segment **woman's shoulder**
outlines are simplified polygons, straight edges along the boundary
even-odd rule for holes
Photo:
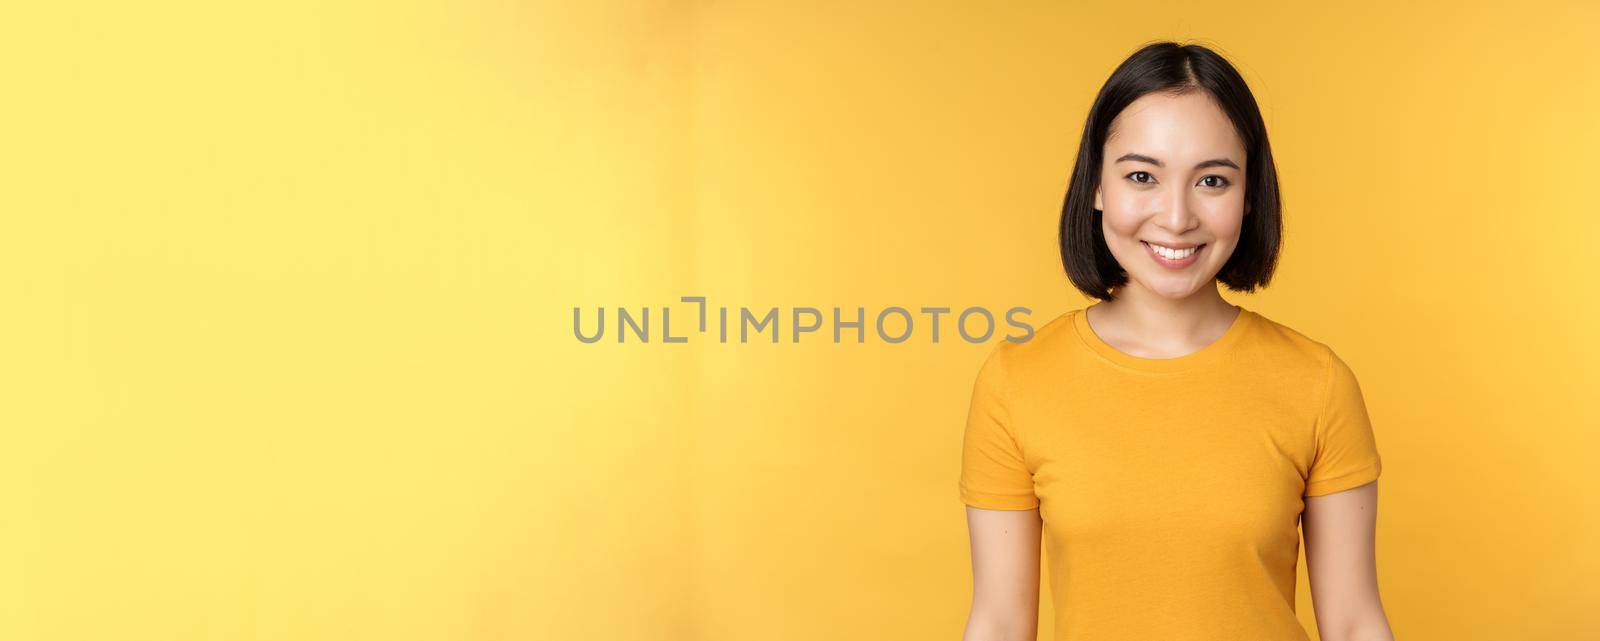
[[[1070,345],[1069,341],[1075,340],[1073,318],[1081,309],[1064,311],[1031,331],[1016,333],[1001,338],[993,347],[989,358],[1000,361],[1006,370],[1025,371],[1056,362]]]
[[[1334,354],[1331,346],[1287,324],[1274,319],[1254,310],[1247,310],[1253,314],[1254,328],[1252,344],[1261,352],[1277,359],[1305,365],[1314,368],[1325,368]]]

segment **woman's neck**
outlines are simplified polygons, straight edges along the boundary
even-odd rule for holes
[[[1218,339],[1228,330],[1242,309],[1223,300],[1214,282],[1182,299],[1167,298],[1131,283],[1113,292],[1114,299],[1093,304],[1087,317],[1096,334],[1109,344],[1126,353],[1147,358],[1173,358],[1195,352]]]

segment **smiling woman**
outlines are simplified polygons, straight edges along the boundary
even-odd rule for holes
[[[1145,46],[1120,65],[1101,89],[1090,112],[1062,212],[1059,234],[1063,265],[1072,284],[1099,303],[1057,316],[1025,344],[998,344],[977,375],[963,442],[960,490],[971,532],[975,593],[966,639],[1033,638],[1037,616],[1040,543],[1049,552],[1056,640],[1156,639],[1305,641],[1294,605],[1300,526],[1304,529],[1315,613],[1322,640],[1392,638],[1377,592],[1373,537],[1380,456],[1355,373],[1329,346],[1221,297],[1217,284],[1248,292],[1269,283],[1280,250],[1281,222],[1277,177],[1261,114],[1245,82],[1228,62],[1206,47],[1165,42]]]
[[[1086,123],[1058,230],[1062,260],[1070,281],[1086,295],[1110,302],[1135,273],[1150,271],[1150,283],[1169,292],[1191,290],[1213,277],[1233,290],[1249,292],[1268,284],[1276,265],[1283,230],[1277,174],[1264,122],[1250,90],[1230,64],[1199,44],[1177,52],[1178,44],[1166,47],[1156,45],[1130,57],[1101,89]],[[1182,264],[1143,260],[1145,256],[1162,256],[1151,244],[1174,249],[1200,247],[1210,255]],[[1156,268],[1182,269],[1198,263],[1197,269],[1165,274]]]

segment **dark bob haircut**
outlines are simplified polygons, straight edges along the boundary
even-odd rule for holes
[[[1091,297],[1110,301],[1113,288],[1126,284],[1129,276],[1106,247],[1100,210],[1094,209],[1094,194],[1099,183],[1104,147],[1112,121],[1132,102],[1148,93],[1163,92],[1174,96],[1201,90],[1209,94],[1233,123],[1246,151],[1245,214],[1237,247],[1217,275],[1217,280],[1233,290],[1250,292],[1269,283],[1276,266],[1282,235],[1281,207],[1277,176],[1264,123],[1252,93],[1236,69],[1221,56],[1200,44],[1181,45],[1171,41],[1146,44],[1118,66],[1100,90],[1087,117],[1078,154],[1065,199],[1059,225],[1060,255],[1068,276],[1075,287]]]

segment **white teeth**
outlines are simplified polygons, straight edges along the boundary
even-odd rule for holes
[[[1185,258],[1191,255],[1198,250],[1198,246],[1180,250],[1167,248],[1162,246],[1151,243],[1146,243],[1157,253],[1166,258],[1174,260]]]

